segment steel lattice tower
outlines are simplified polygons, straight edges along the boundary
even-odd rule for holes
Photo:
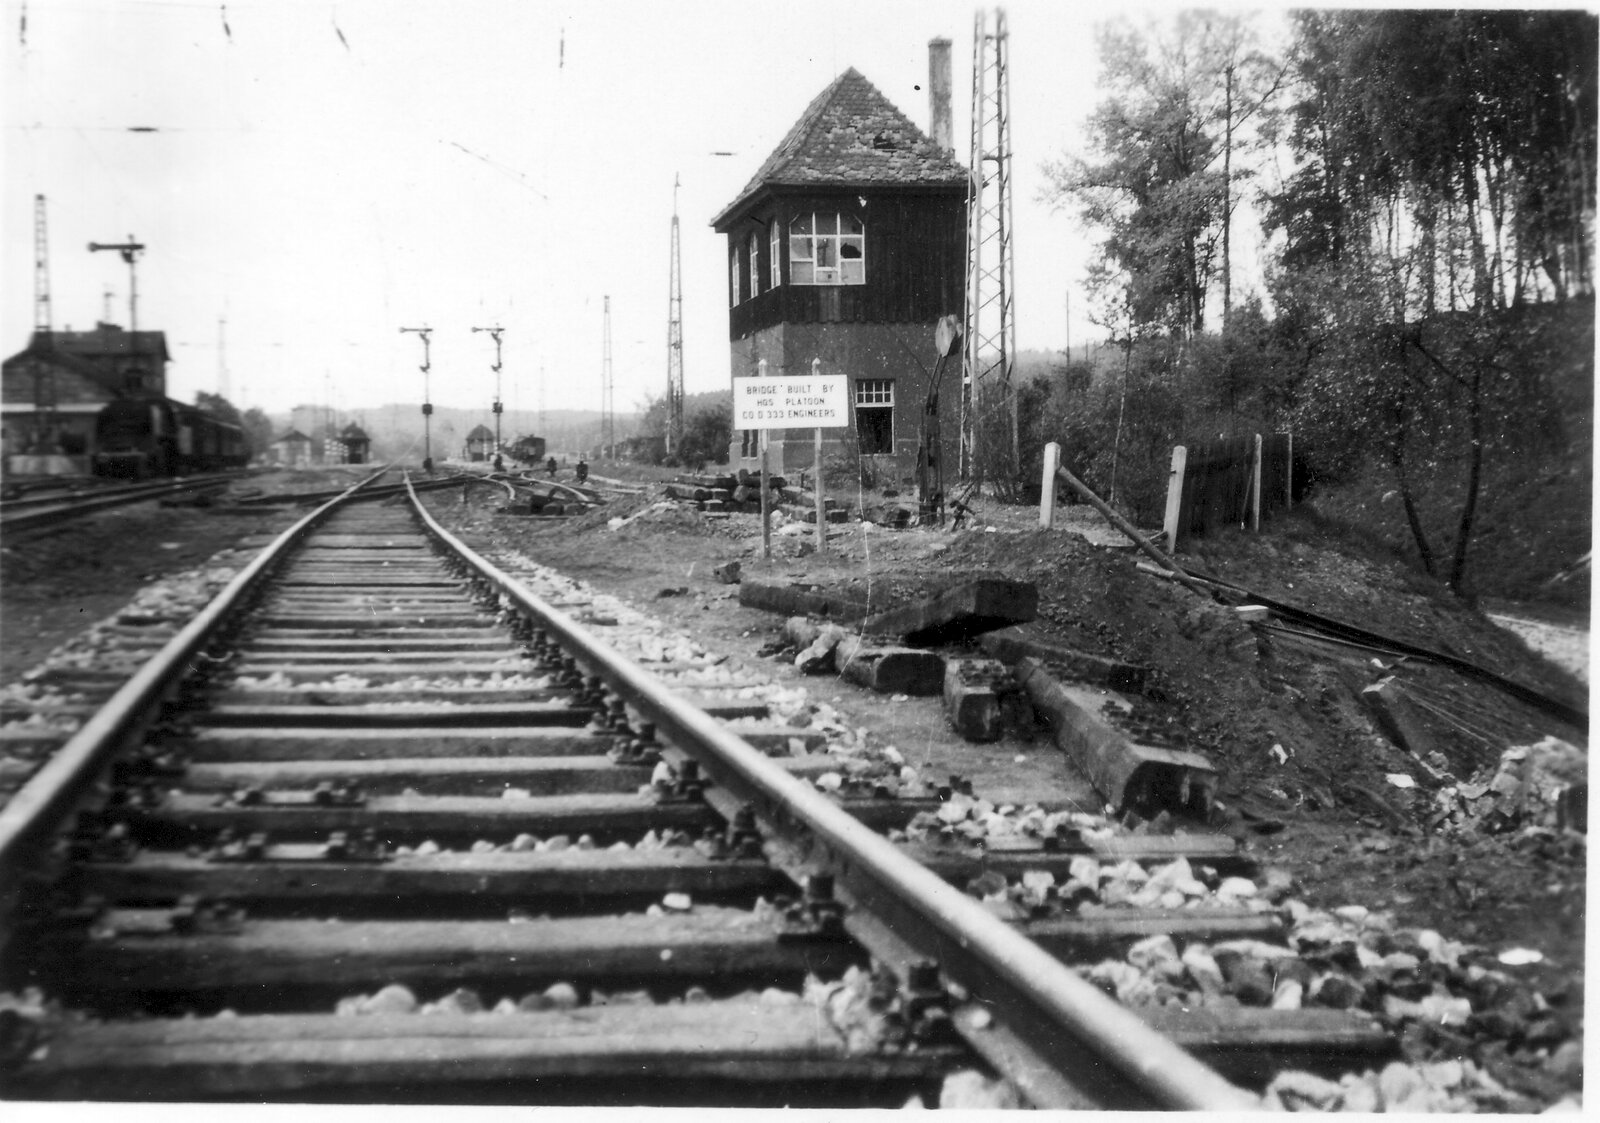
[[[614,397],[610,306],[609,295],[605,295],[603,307],[603,339],[601,429],[602,456],[614,456]]]
[[[675,176],[674,191],[674,207],[671,221],[667,384],[667,402],[668,422],[666,440],[666,452],[670,455],[678,453],[682,445],[684,421],[684,395],[682,292],[680,242],[680,227],[677,203],[678,180]]]
[[[988,29],[989,17],[982,9],[975,16],[974,38],[965,320],[965,346],[961,403],[960,475],[965,479],[978,478],[982,391],[1000,387],[1010,410],[1011,447],[1007,461],[1013,476],[1017,469],[1018,419],[1016,397],[1011,391],[1011,373],[1016,354],[1014,311],[1014,269],[1011,244],[1013,226],[1011,176],[1012,155],[1006,18],[1003,9],[995,8],[993,30]]]
[[[34,336],[31,342],[35,411],[35,428],[34,441],[41,451],[55,422],[56,390],[53,372],[42,359],[41,351],[53,349],[52,327],[52,311],[48,263],[48,250],[45,195],[39,194],[35,196],[34,223]]]

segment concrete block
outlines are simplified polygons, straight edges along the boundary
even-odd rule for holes
[[[1011,625],[1031,621],[1037,616],[1038,590],[1032,583],[996,578],[983,578],[953,588],[926,600],[873,615],[864,622],[863,630],[871,634],[900,636],[908,645],[929,646],[968,638]]]
[[[1031,715],[1019,686],[1007,667],[993,659],[952,659],[946,663],[943,687],[943,695],[946,715],[952,726],[968,740],[982,742],[998,741],[1007,731],[1021,727]]]
[[[1030,656],[1053,666],[1060,676],[1107,687],[1124,693],[1143,694],[1149,673],[1147,667],[1080,651],[1059,641],[1031,634],[1025,627],[1010,627],[985,634],[979,640],[980,647],[988,654],[1006,664],[1015,664],[1022,658]]]
[[[1217,772],[1202,754],[1140,742],[1151,739],[1147,734],[1137,739],[1118,730],[1105,712],[1116,696],[1066,684],[1053,677],[1041,661],[1025,656],[1015,671],[1036,712],[1047,720],[1057,745],[1073,759],[1106,801],[1118,814],[1131,809],[1149,816],[1160,810],[1186,810],[1202,814],[1208,812],[1217,784]]]
[[[938,654],[904,647],[879,645],[852,635],[845,635],[834,649],[835,662],[840,674],[848,680],[882,693],[900,693],[917,696],[937,695],[942,691],[944,675],[944,661]]]

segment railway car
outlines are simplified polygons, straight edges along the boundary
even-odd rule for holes
[[[248,440],[240,427],[191,406],[165,398],[135,398],[109,402],[98,415],[93,466],[96,475],[123,478],[142,478],[181,475],[244,466],[249,460]]]

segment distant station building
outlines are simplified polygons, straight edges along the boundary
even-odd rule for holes
[[[465,450],[466,460],[479,462],[491,459],[495,451],[495,439],[493,431],[483,424],[478,424],[467,434]]]
[[[925,134],[854,68],[846,70],[814,100],[735,200],[713,219],[712,226],[728,240],[732,378],[766,376],[848,375],[851,427],[824,431],[825,455],[868,456],[896,478],[909,478],[915,471],[921,421],[936,360],[935,329],[940,316],[964,313],[967,171],[953,156],[951,137],[949,40],[930,42],[931,135]],[[814,430],[771,430],[767,466],[777,473],[812,464]],[[959,367],[945,371],[940,402],[941,430],[954,434],[959,397]],[[734,431],[729,464],[754,470],[760,467],[757,431]]]
[[[312,441],[310,437],[296,429],[291,428],[280,436],[274,439],[268,450],[267,456],[269,463],[287,467],[304,468],[312,465]]]
[[[166,365],[171,361],[163,331],[129,332],[117,325],[101,322],[91,331],[34,332],[27,348],[0,363],[0,423],[7,471],[23,474],[88,474],[94,449],[96,419],[106,404],[122,398],[166,395]]]

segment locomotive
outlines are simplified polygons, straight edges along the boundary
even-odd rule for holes
[[[97,417],[93,468],[95,475],[134,479],[190,474],[246,466],[252,453],[243,429],[192,406],[163,397],[119,399],[106,404]]]

